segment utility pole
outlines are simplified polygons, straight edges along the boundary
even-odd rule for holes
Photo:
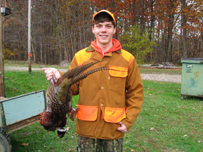
[[[9,15],[11,14],[11,10],[10,9],[5,7],[5,0],[0,0],[0,96],[6,97],[5,96],[4,80],[4,25],[3,27],[4,16]]]
[[[4,32],[3,27],[3,20],[4,18],[2,13],[0,13],[0,96],[1,96],[5,97],[5,93],[4,82],[4,43],[3,45],[4,40],[3,39],[4,37],[3,30]],[[1,0],[1,4],[0,6],[2,9],[3,4],[3,0]]]
[[[31,59],[32,55],[31,50],[31,0],[29,0],[28,3],[28,60],[29,72],[31,72]]]

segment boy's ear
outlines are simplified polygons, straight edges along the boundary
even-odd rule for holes
[[[94,35],[94,26],[92,26],[92,32]]]
[[[114,29],[114,33],[113,34],[117,33],[116,32],[116,26]]]

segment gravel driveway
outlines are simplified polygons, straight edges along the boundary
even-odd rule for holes
[[[181,83],[181,75],[176,75],[162,74],[141,74],[142,79],[145,80],[161,81],[171,82],[180,83]]]
[[[159,81],[172,82],[177,83],[181,83],[181,75],[177,75],[161,74],[141,74],[142,80],[146,80]],[[27,70],[28,72],[28,67],[17,67],[9,66],[5,66],[5,70],[10,71],[25,71]],[[42,69],[40,68],[32,68],[33,71],[40,70]],[[68,70],[66,69],[58,69],[61,71],[65,72]]]

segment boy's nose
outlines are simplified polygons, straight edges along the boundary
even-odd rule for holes
[[[106,27],[104,25],[101,30],[104,31],[106,31]]]

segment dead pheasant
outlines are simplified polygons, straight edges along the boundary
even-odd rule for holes
[[[55,131],[57,128],[58,135],[61,139],[64,136],[65,132],[66,119],[67,119],[66,115],[68,112],[68,115],[73,122],[74,118],[74,114],[79,110],[77,108],[76,110],[72,108],[72,93],[70,89],[71,85],[85,78],[89,75],[95,72],[105,70],[109,70],[109,68],[107,67],[102,67],[91,70],[82,74],[80,74],[93,65],[102,61],[97,61],[99,62],[91,62],[91,63],[79,66],[67,71],[60,79],[56,80],[56,78],[52,78],[50,81],[50,84],[47,90],[46,94],[46,98],[47,106],[46,111],[42,112],[40,118],[40,124],[48,131]]]

